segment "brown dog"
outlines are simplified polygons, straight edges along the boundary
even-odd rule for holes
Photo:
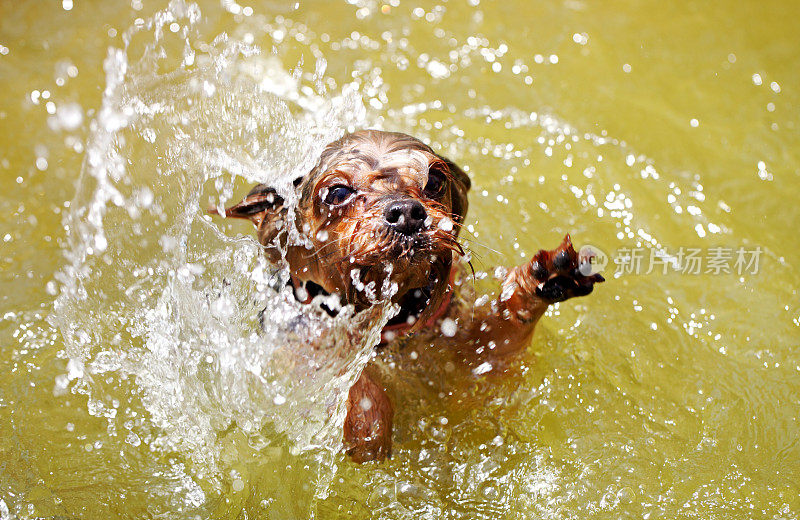
[[[535,325],[549,304],[590,293],[594,283],[604,281],[599,274],[590,274],[591,255],[581,257],[574,251],[568,235],[555,251],[539,251],[530,262],[510,270],[502,284],[501,296],[464,316],[458,316],[450,305],[455,258],[464,254],[457,239],[468,205],[469,178],[460,168],[412,136],[369,129],[346,135],[326,147],[313,171],[294,183],[299,199],[292,218],[277,190],[258,184],[239,204],[225,210],[225,217],[248,218],[256,225],[258,238],[270,259],[277,262],[284,253],[290,267],[292,284],[306,302],[319,293],[338,294],[343,301],[362,311],[378,299],[389,299],[402,309],[384,330],[384,340],[430,327],[438,331],[437,322],[447,316],[448,328],[437,343],[482,351],[487,344],[496,352],[512,352],[527,347]],[[348,453],[358,462],[385,458],[390,452],[393,407],[384,389],[365,371],[350,390],[343,437]]]

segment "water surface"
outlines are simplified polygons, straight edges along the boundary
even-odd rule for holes
[[[186,518],[800,518],[800,373],[796,198],[800,190],[797,6],[791,2],[503,2],[454,0],[416,5],[403,0],[330,2],[64,2],[8,2],[0,6],[0,270],[0,518]],[[263,180],[282,186],[310,167],[324,144],[347,131],[367,126],[416,134],[466,168],[473,180],[465,239],[483,287],[489,287],[494,265],[516,265],[569,232],[577,243],[594,245],[608,255],[607,280],[589,298],[561,303],[542,319],[529,349],[512,366],[477,375],[412,342],[381,353],[383,369],[396,374],[397,412],[392,460],[357,467],[338,451],[343,392],[367,360],[385,314],[311,321],[292,337],[285,324],[301,311],[281,290],[281,270],[264,262],[248,224],[208,219],[205,207],[232,201]],[[292,366],[287,356],[320,335],[331,339],[324,354]],[[758,265],[736,264],[739,252],[757,255]],[[257,316],[265,307],[273,319],[261,333]],[[627,260],[642,258],[638,275]]]

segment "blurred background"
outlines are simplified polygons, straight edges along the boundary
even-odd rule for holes
[[[800,4],[785,1],[729,2],[452,0],[418,3],[401,0],[198,2],[60,0],[0,2],[0,510],[0,519],[21,518],[607,518],[800,519],[800,334],[797,260],[800,182],[800,48],[796,33]],[[605,282],[588,298],[558,304],[541,321],[531,346],[505,374],[452,371],[442,359],[412,363],[413,344],[381,354],[398,376],[393,459],[356,466],[338,451],[341,416],[327,416],[371,352],[370,333],[331,357],[312,380],[292,380],[279,352],[304,343],[279,326],[296,312],[269,283],[281,267],[265,265],[248,223],[211,221],[205,208],[239,199],[255,181],[282,186],[311,167],[323,146],[346,131],[366,126],[411,133],[463,166],[474,180],[464,239],[479,275],[498,265],[517,265],[570,232],[576,244],[591,244],[608,257]],[[350,324],[333,320],[302,333],[343,332]],[[266,307],[277,325],[261,334],[255,316]]]

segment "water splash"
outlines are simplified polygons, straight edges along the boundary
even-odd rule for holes
[[[61,285],[52,320],[63,333],[70,370],[56,381],[55,393],[70,391],[88,395],[91,414],[108,418],[109,435],[124,437],[129,444],[147,443],[152,450],[178,451],[193,462],[197,474],[218,473],[226,435],[232,428],[247,437],[250,448],[257,451],[285,436],[295,452],[312,450],[334,453],[340,448],[345,393],[368,359],[391,309],[383,304],[357,316],[348,307],[332,319],[317,306],[301,308],[286,287],[286,265],[268,265],[254,239],[226,236],[204,212],[209,201],[220,208],[245,186],[257,182],[270,182],[292,204],[291,180],[311,169],[323,146],[341,135],[349,127],[364,126],[365,109],[354,87],[321,97],[299,72],[291,75],[274,56],[264,55],[258,47],[220,35],[208,44],[199,37],[200,11],[196,5],[174,0],[168,8],[133,26],[123,36],[123,48],[109,50],[105,63],[106,83],[102,105],[93,121],[80,183],[65,224],[68,232],[67,263],[57,278]],[[307,81],[315,84],[325,65],[318,63]]]

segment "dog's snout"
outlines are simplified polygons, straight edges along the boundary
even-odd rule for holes
[[[401,233],[407,235],[412,235],[417,233],[424,228],[427,217],[427,213],[424,207],[420,201],[413,199],[408,199],[393,202],[387,206],[384,212],[384,216],[386,221],[392,228]]]

